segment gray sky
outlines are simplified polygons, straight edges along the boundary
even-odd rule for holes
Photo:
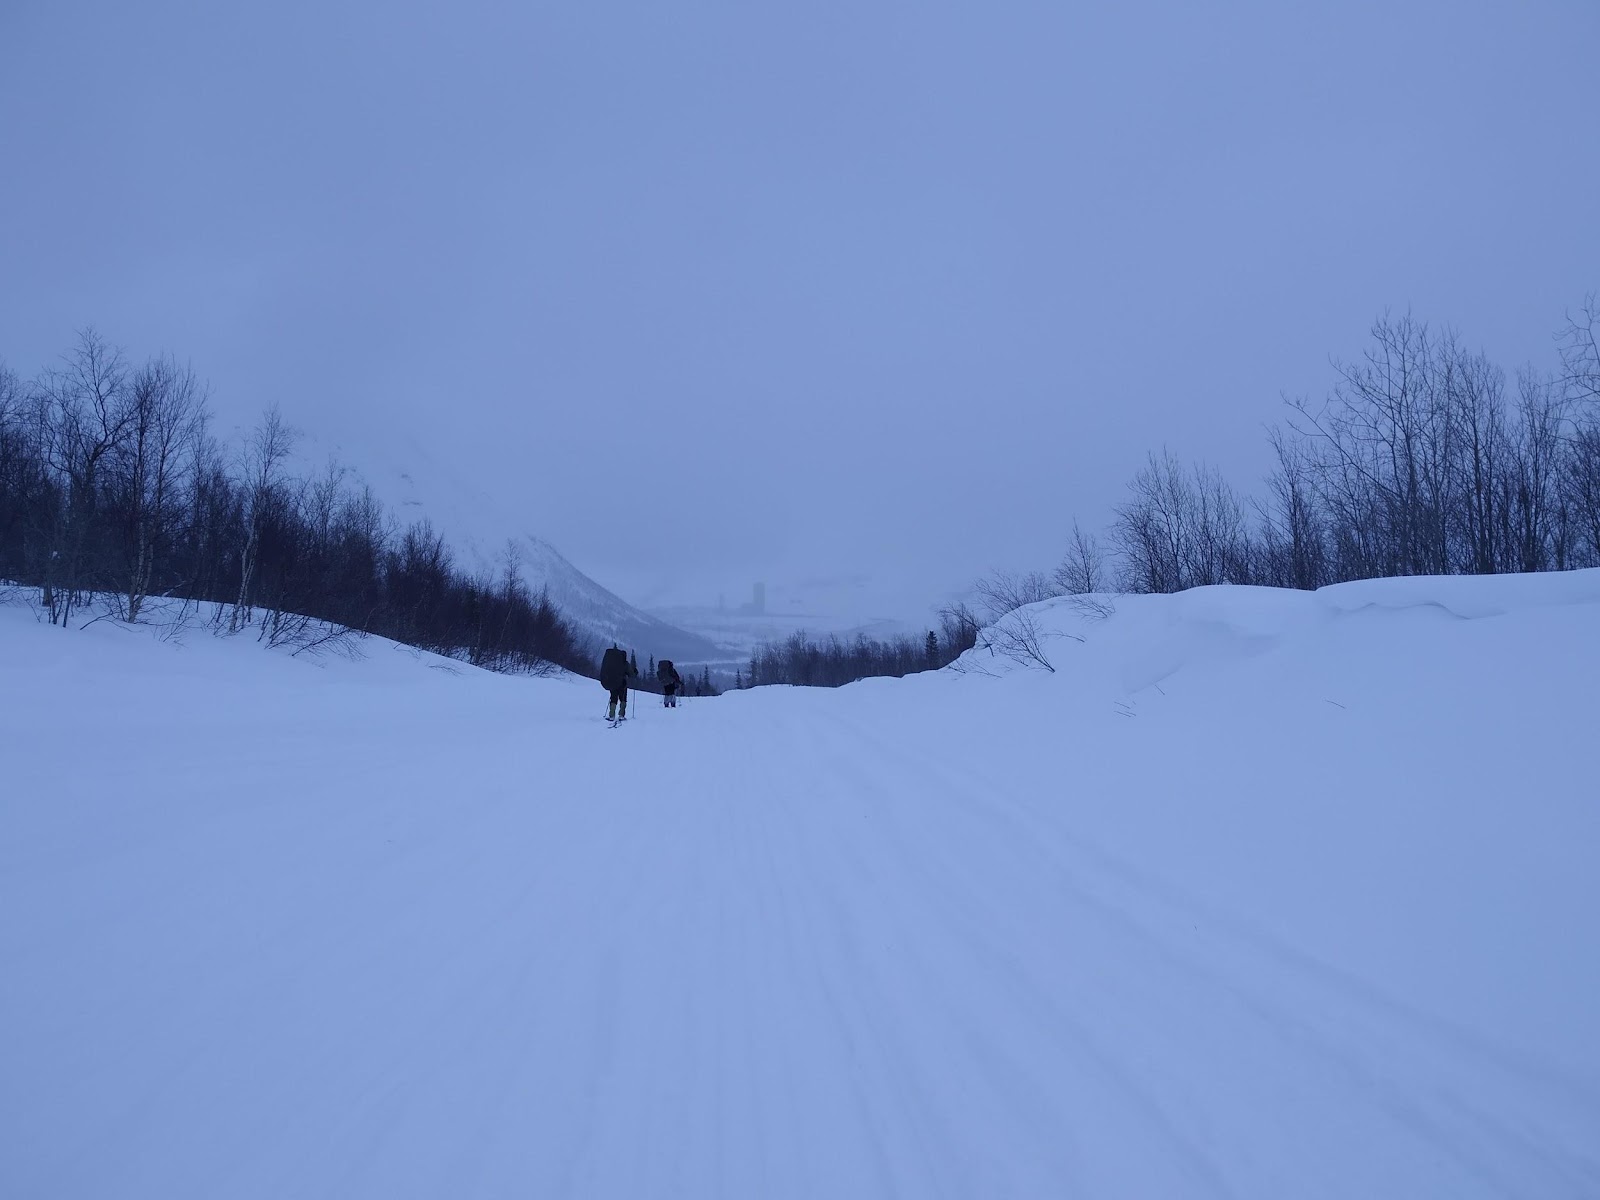
[[[1356,354],[1372,318],[1387,306],[1457,327],[1507,364],[1553,362],[1550,336],[1564,309],[1600,284],[1600,5],[1590,0],[1340,0],[1336,3],[748,3],[214,3],[0,2],[0,357],[30,374],[90,322],[138,355],[170,348],[195,363],[230,424],[277,400],[293,423],[353,448],[375,424],[369,457],[411,438],[603,581],[628,593],[712,591],[729,579],[866,570],[897,595],[927,598],[989,566],[1049,566],[1075,513],[1098,525],[1147,450],[1163,443],[1253,485],[1282,392],[1322,392],[1330,353]]]

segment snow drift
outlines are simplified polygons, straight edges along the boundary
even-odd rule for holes
[[[1381,581],[1304,594],[1218,587],[1170,597],[1111,597],[1111,612],[1062,600],[1030,610],[1054,674],[975,651],[955,670],[827,692],[769,689],[658,709],[608,731],[593,682],[503,678],[371,641],[366,660],[311,663],[200,636],[177,648],[105,623],[70,635],[0,609],[0,789],[0,1194],[63,1197],[733,1196],[1591,1197],[1600,1193],[1600,966],[1595,682],[1600,669],[1600,571],[1559,576]]]

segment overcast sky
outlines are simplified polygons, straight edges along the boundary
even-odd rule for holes
[[[1554,364],[1551,334],[1566,308],[1600,285],[1600,3],[1590,0],[1341,0],[1318,3],[723,2],[416,3],[0,0],[0,357],[30,375],[90,323],[137,355],[171,349],[206,376],[228,424],[278,401],[292,423],[348,446],[374,426],[373,455],[411,438],[601,580],[636,595],[673,581],[681,592],[731,579],[864,570],[903,596],[930,595],[988,566],[1049,566],[1075,513],[1100,524],[1150,447],[1212,461],[1249,486],[1266,465],[1262,425],[1280,416],[1281,394],[1325,391],[1331,354],[1358,354],[1372,317],[1390,307],[1454,326],[1507,364]]]

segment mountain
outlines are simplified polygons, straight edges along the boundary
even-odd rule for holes
[[[633,604],[592,578],[531,527],[526,515],[512,510],[474,478],[459,471],[422,438],[392,423],[342,424],[337,415],[324,414],[316,428],[303,430],[295,465],[301,474],[318,475],[331,458],[370,486],[403,525],[426,519],[444,538],[459,562],[470,570],[497,574],[514,551],[525,580],[533,589],[548,588],[553,601],[597,650],[614,642],[635,651],[640,659],[668,657],[683,666],[707,666],[730,677],[762,643],[782,641],[795,632],[851,640],[860,634],[879,639],[900,635],[918,636],[938,623],[932,609],[958,594],[927,596],[861,570],[819,575],[797,562],[772,562],[754,579],[716,572],[666,578],[624,572],[612,581],[638,600]],[[247,426],[234,429],[235,437],[247,437]]]
[[[727,653],[707,638],[672,625],[627,603],[579,570],[550,543],[532,534],[512,539],[521,560],[522,576],[535,588],[547,588],[551,598],[566,617],[601,648],[613,643],[634,650],[642,661],[648,657],[671,659],[681,665],[716,663],[727,659]]]
[[[331,456],[349,467],[406,524],[425,519],[442,535],[463,566],[492,573],[501,570],[513,546],[524,580],[534,589],[547,588],[553,601],[597,651],[614,642],[637,653],[638,658],[669,658],[684,666],[730,661],[730,655],[707,637],[677,627],[634,606],[589,577],[547,541],[532,532],[485,490],[462,480],[414,437],[379,427],[364,427],[343,437],[325,431],[309,432],[298,456],[302,471],[316,471],[319,459]]]
[[[765,643],[782,642],[798,631],[818,640],[834,637],[847,642],[861,636],[880,640],[903,636],[920,637],[938,626],[937,607],[968,598],[957,588],[929,593],[856,571],[823,577],[803,571],[797,564],[774,564],[753,579],[724,573],[672,579],[642,577],[624,583],[643,609],[670,625],[705,637],[723,649],[725,670],[747,662],[755,649]]]

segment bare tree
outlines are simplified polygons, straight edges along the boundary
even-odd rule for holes
[[[101,580],[104,550],[99,508],[102,473],[122,443],[131,420],[127,383],[128,370],[122,354],[91,328],[80,332],[78,343],[65,357],[62,366],[45,372],[36,390],[36,421],[42,437],[46,463],[60,483],[64,497],[49,535],[50,549],[42,583],[43,601],[52,623],[66,625],[74,608]]]
[[[1189,552],[1182,571],[1188,586],[1205,586],[1229,583],[1251,582],[1253,549],[1245,527],[1243,507],[1236,494],[1217,469],[1203,464],[1194,468],[1191,494],[1194,500],[1186,542]]]
[[[1514,571],[1530,572],[1550,569],[1565,549],[1553,543],[1553,535],[1562,524],[1561,454],[1564,448],[1563,434],[1566,423],[1565,401],[1555,381],[1524,371],[1519,377],[1518,423],[1513,444],[1511,468],[1506,479],[1502,515],[1507,527],[1505,541],[1511,552]]]
[[[58,366],[26,386],[0,363],[0,578],[34,589],[52,620],[63,625],[89,600],[105,598],[111,615],[147,622],[158,594],[178,601],[160,608],[170,638],[202,604],[211,604],[218,632],[259,624],[259,641],[305,654],[350,648],[360,631],[379,633],[455,656],[478,656],[498,670],[594,669],[576,635],[546,594],[529,595],[513,555],[503,578],[472,578],[455,567],[441,537],[420,524],[396,546],[388,513],[369,490],[352,489],[337,462],[309,481],[293,479],[288,465],[293,436],[276,411],[270,412],[232,459],[205,430],[205,398],[191,371],[164,357],[133,371],[94,331],[86,331]]]
[[[321,475],[309,481],[301,496],[302,508],[314,546],[321,553],[327,553],[336,538],[336,527],[343,495],[349,472],[335,457],[330,457]]]
[[[1059,596],[1062,592],[1051,579],[1040,572],[1018,573],[995,571],[974,586],[992,621],[1020,608]]]
[[[1218,470],[1202,464],[1187,472],[1168,450],[1158,456],[1152,454],[1128,486],[1133,497],[1118,508],[1112,536],[1123,557],[1123,590],[1135,592],[1168,593],[1203,585],[1251,582],[1256,551],[1245,529],[1243,505]]]
[[[245,542],[240,555],[239,586],[228,624],[228,632],[236,632],[252,620],[252,593],[263,527],[269,511],[285,482],[284,470],[296,437],[295,431],[285,424],[275,404],[264,414],[261,422],[253,432],[242,457]]]
[[[1054,673],[1055,669],[1044,650],[1046,631],[1038,616],[1037,609],[1020,608],[1001,618],[981,632],[978,645],[1012,662],[1027,668]],[[1077,635],[1064,635],[1082,641]]]
[[[943,664],[949,664],[976,645],[982,624],[977,615],[964,602],[943,607],[939,613],[940,620],[939,641]]]
[[[1336,363],[1340,381],[1329,400],[1316,411],[1303,401],[1291,402],[1296,414],[1290,426],[1311,445],[1321,496],[1333,515],[1335,546],[1341,576],[1351,578],[1396,574],[1443,573],[1449,571],[1448,525],[1451,449],[1450,411],[1435,374],[1434,349],[1426,327],[1408,316],[1399,319],[1381,318],[1372,329],[1373,344],[1358,363]]]
[[[1565,327],[1560,335],[1560,351],[1563,368],[1562,383],[1567,397],[1573,401],[1600,404],[1600,294],[1589,293],[1577,314],[1568,313]]]
[[[1481,355],[1459,357],[1443,382],[1453,414],[1458,455],[1454,505],[1463,551],[1454,561],[1461,569],[1481,574],[1508,569],[1500,516],[1500,506],[1512,450],[1504,409],[1504,373]]]
[[[1110,597],[1102,594],[1085,593],[1070,597],[1068,603],[1072,609],[1086,620],[1103,621],[1114,615],[1117,607]]]
[[[1133,498],[1118,508],[1112,535],[1123,557],[1123,591],[1170,594],[1188,586],[1183,576],[1183,561],[1188,557],[1187,536],[1194,502],[1184,472],[1168,450],[1158,458],[1153,452],[1129,485]]]
[[[1565,462],[1563,486],[1573,523],[1574,541],[1577,549],[1572,566],[1600,566],[1600,422],[1588,422],[1574,434]]]
[[[0,598],[11,594],[10,580],[22,578],[27,572],[24,549],[27,514],[37,506],[42,486],[32,433],[25,418],[24,394],[21,382],[4,362],[0,360]]]
[[[21,383],[15,373],[4,361],[0,359],[0,429],[9,428],[23,417],[23,412]]]
[[[1312,590],[1329,581],[1325,522],[1316,497],[1304,444],[1276,426],[1269,430],[1269,440],[1277,460],[1277,467],[1267,478],[1269,497],[1265,503],[1256,503],[1261,525],[1260,581],[1273,586]]]
[[[1574,557],[1572,565],[1600,565],[1600,296],[1591,292],[1576,315],[1569,313],[1561,337],[1562,387],[1571,407],[1573,426],[1563,465],[1564,514],[1570,519]]]
[[[121,505],[127,524],[131,558],[124,570],[125,620],[139,621],[157,564],[173,526],[187,481],[186,472],[193,464],[192,446],[203,431],[206,418],[204,394],[192,371],[168,359],[156,359],[135,374],[129,392],[129,420],[120,458]]]
[[[1074,520],[1067,553],[1054,574],[1054,582],[1058,590],[1068,595],[1079,595],[1104,591],[1107,583],[1103,552],[1097,539],[1083,531],[1078,522]]]

